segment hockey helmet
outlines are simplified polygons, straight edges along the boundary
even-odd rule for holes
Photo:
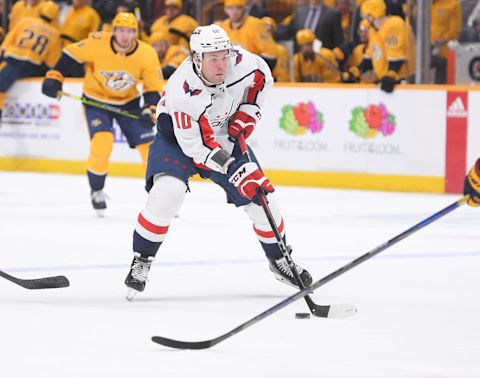
[[[158,42],[163,41],[170,41],[169,34],[170,33],[164,32],[154,32],[156,33],[152,33],[149,39],[150,44],[152,45]]]
[[[295,36],[296,40],[296,41],[298,45],[302,45],[312,43],[315,41],[316,37],[312,30],[308,29],[302,29],[298,31],[297,32]]]
[[[270,30],[273,34],[276,31],[277,27],[275,20],[273,18],[266,16],[262,18],[261,19],[262,23],[270,28]]]
[[[366,0],[361,6],[361,12],[363,17],[366,18],[371,17],[374,19],[378,19],[383,17],[386,13],[386,5],[384,1],[382,0]]]
[[[197,54],[197,58],[201,61],[204,53],[225,50],[231,50],[232,46],[231,42],[225,30],[218,25],[214,24],[197,27],[193,32],[190,38],[190,51]]]
[[[123,12],[119,12],[114,18],[112,21],[112,26],[113,28],[118,27],[122,27],[129,28],[137,30],[138,28],[138,22],[134,14],[132,13]]]
[[[46,1],[40,10],[40,16],[42,16],[50,20],[53,20],[57,18],[59,13],[59,7],[55,2],[51,1]]]
[[[177,8],[182,8],[182,0],[165,0],[165,6],[173,6]]]
[[[224,7],[240,7],[244,8],[246,5],[246,0],[225,0],[224,3]]]

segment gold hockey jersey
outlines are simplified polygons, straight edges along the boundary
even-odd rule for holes
[[[190,16],[183,14],[181,14],[176,17],[170,21],[168,19],[165,15],[160,17],[155,21],[151,27],[151,34],[158,32],[162,32],[167,33],[170,37],[170,43],[173,45],[178,45],[184,48],[189,52],[189,40],[186,38],[189,38],[196,27],[199,26],[198,22]]]
[[[117,105],[122,105],[140,96],[137,86],[139,81],[143,79],[143,92],[155,91],[160,92],[163,86],[163,78],[157,54],[151,46],[141,41],[136,40],[135,45],[128,53],[116,52],[111,33],[96,32],[91,34],[88,38],[76,43],[71,44],[64,48],[63,52],[79,63],[85,63],[86,72],[83,91],[89,97],[101,102]]]

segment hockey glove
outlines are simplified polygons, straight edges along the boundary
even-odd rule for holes
[[[53,98],[59,98],[62,96],[57,92],[62,91],[64,77],[63,77],[62,73],[56,70],[51,70],[46,73],[46,75],[42,84],[42,93],[47,96]]]
[[[386,75],[382,78],[380,82],[380,86],[381,90],[387,93],[391,93],[394,91],[394,87],[398,80],[397,81],[398,75],[393,71],[388,71]]]
[[[156,106],[154,105],[147,105],[142,108],[140,115],[140,121],[146,125],[150,127],[151,127],[155,126],[156,122],[156,117],[155,119],[156,111]]]
[[[471,168],[466,177],[464,183],[464,195],[469,195],[470,197],[467,202],[467,204],[473,207],[477,207],[480,206],[480,159],[478,159],[475,165]]]
[[[248,162],[243,164],[230,175],[229,182],[234,185],[242,196],[258,204],[258,190],[261,190],[265,193],[274,193],[274,188],[255,162]]]
[[[243,133],[246,140],[250,136],[254,129],[256,123],[261,117],[259,109],[256,105],[242,104],[238,110],[235,114],[230,120],[228,126],[228,133],[231,140],[234,141],[238,138],[239,135]]]

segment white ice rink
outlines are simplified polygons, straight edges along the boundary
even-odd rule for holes
[[[223,193],[212,184],[193,182],[179,218],[175,220],[152,268],[147,290],[132,303],[125,301],[124,279],[131,261],[131,237],[136,218],[144,203],[143,179],[108,178],[106,191],[111,198],[105,219],[97,218],[90,206],[86,176],[77,176],[0,172],[0,269],[21,278],[32,278],[61,274],[70,278],[71,286],[65,289],[29,291],[0,278],[0,378],[130,377],[247,378],[402,377],[449,378],[480,377],[480,210],[464,206],[320,288],[313,295],[313,300],[321,304],[351,302],[358,307],[358,315],[346,320],[315,319],[295,320],[294,313],[306,311],[305,301],[300,300],[212,348],[201,351],[177,351],[151,343],[150,336],[157,335],[185,340],[201,340],[215,337],[230,330],[295,292],[273,279],[246,214],[225,203]],[[276,187],[286,224],[288,242],[294,247],[294,258],[305,265],[317,280],[457,200],[458,196],[313,189],[308,188]]]

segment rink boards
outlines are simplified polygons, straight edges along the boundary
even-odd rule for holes
[[[480,91],[472,87],[444,86],[401,86],[392,94],[385,94],[372,85],[278,84],[269,92],[261,121],[249,142],[270,178],[275,184],[427,192],[460,192],[465,171],[480,155],[480,106]],[[41,79],[18,81],[9,91],[5,104],[0,132],[0,169],[5,170],[73,173],[84,174],[89,147],[87,126],[80,102],[67,98],[58,101],[41,95]],[[116,127],[114,149],[112,154],[109,175],[142,177],[143,173],[137,152],[129,148],[121,132]],[[80,95],[82,82],[71,78],[64,85],[64,91]]]

